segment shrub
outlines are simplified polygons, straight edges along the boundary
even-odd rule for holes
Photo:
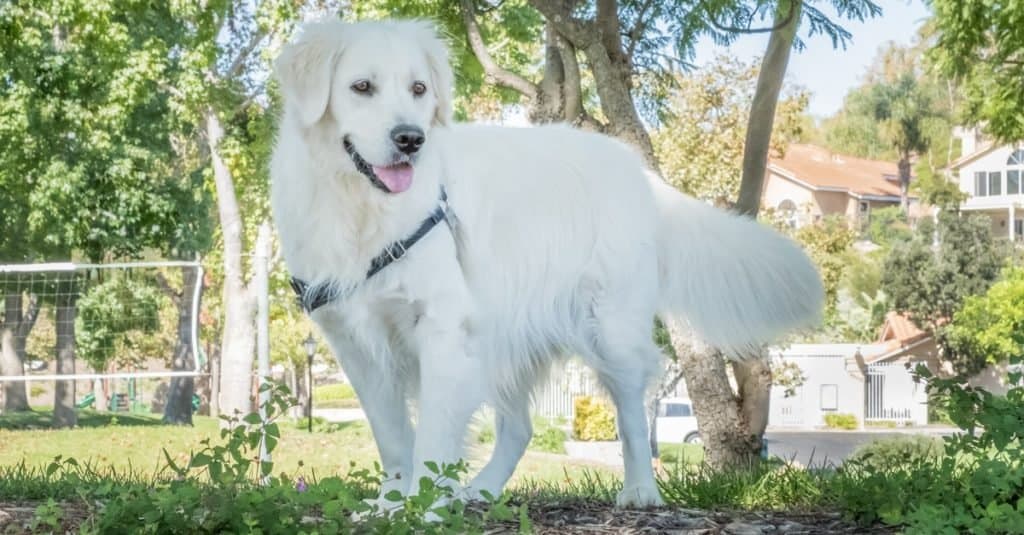
[[[853,430],[858,428],[858,422],[856,416],[852,414],[838,413],[834,413],[832,414],[826,414],[824,418],[826,426],[833,429]]]
[[[566,453],[564,443],[567,437],[565,431],[546,418],[533,418],[533,435],[528,446],[528,450],[560,454]],[[477,434],[477,442],[481,444],[490,444],[496,441],[494,426],[489,424],[482,427]]]
[[[588,441],[608,441],[617,439],[614,411],[607,402],[588,396],[575,398],[574,404],[573,435],[577,440]]]
[[[863,445],[856,449],[846,462],[859,464],[876,470],[885,471],[915,466],[921,463],[933,463],[943,454],[943,445],[941,439],[923,435],[904,435],[895,437],[882,439]]]

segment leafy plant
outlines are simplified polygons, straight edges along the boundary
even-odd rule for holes
[[[850,463],[854,463],[877,470],[885,471],[898,469],[902,467],[913,466],[923,463],[933,463],[944,453],[942,439],[924,435],[907,435],[877,440],[861,446],[846,460]]]
[[[844,413],[832,413],[824,415],[824,420],[827,427],[835,429],[853,430],[858,428],[858,421],[855,415]]]
[[[575,399],[574,406],[573,435],[577,440],[588,441],[606,441],[615,440],[617,436],[614,412],[607,402],[588,396],[582,396]]]

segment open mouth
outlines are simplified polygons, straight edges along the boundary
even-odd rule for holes
[[[387,193],[398,193],[408,190],[412,183],[413,167],[409,162],[408,157],[403,155],[403,160],[395,162],[387,166],[375,166],[366,161],[356,150],[354,146],[346,136],[343,140],[344,148],[351,158],[357,169],[376,187]]]

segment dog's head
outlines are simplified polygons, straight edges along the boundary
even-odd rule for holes
[[[418,21],[399,21],[348,23],[330,21],[307,24],[297,39],[285,46],[275,63],[275,73],[281,87],[286,107],[304,129],[325,128],[338,149],[346,152],[353,167],[379,189],[389,193],[399,193],[411,187],[414,167],[420,154],[429,148],[432,128],[447,125],[451,119],[453,74],[449,65],[447,47],[430,24]]]

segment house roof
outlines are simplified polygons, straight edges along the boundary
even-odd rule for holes
[[[989,141],[980,148],[972,153],[963,155],[959,158],[950,163],[948,167],[953,170],[958,170],[963,166],[987,154],[1002,146],[1000,145]]]
[[[834,154],[826,148],[805,144],[794,144],[789,146],[783,158],[771,158],[769,162],[769,170],[782,177],[815,191],[829,191],[844,192],[856,197],[873,197],[898,198],[900,194],[897,164],[892,162],[866,159]]]
[[[885,321],[880,331],[878,343],[882,345],[882,350],[869,355],[865,355],[865,360],[870,363],[884,360],[931,339],[930,335],[916,326],[908,316],[891,310],[886,316]]]

